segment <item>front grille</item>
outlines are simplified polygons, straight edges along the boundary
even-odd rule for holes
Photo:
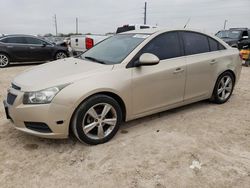
[[[12,88],[16,89],[17,90],[21,90],[21,87],[18,86],[12,83],[11,84]]]
[[[11,93],[8,93],[7,96],[7,102],[9,105],[13,105],[17,96]]]
[[[43,133],[52,133],[51,129],[49,128],[47,124],[39,122],[24,122],[24,123],[26,127],[27,128],[31,130]]]

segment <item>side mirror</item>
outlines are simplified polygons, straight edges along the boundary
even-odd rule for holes
[[[42,47],[46,47],[48,45],[46,43],[42,43]]]
[[[139,59],[139,63],[138,61],[137,66],[147,66],[154,65],[158,64],[160,60],[159,59],[156,55],[149,53],[145,53],[141,55]]]

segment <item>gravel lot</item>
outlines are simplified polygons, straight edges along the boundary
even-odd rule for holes
[[[250,68],[243,67],[240,81],[237,86],[231,99],[227,104],[217,105],[204,101],[144,118],[127,123],[122,126],[120,132],[108,143],[96,146],[83,145],[73,139],[59,140],[42,139],[19,132],[12,127],[10,122],[6,120],[2,103],[0,107],[0,187],[76,187],[93,187],[108,188],[113,187],[150,188],[155,187],[159,188],[168,187],[250,187]],[[4,69],[0,69],[0,102],[6,95],[6,90],[14,76],[33,65],[27,66],[14,66]],[[190,169],[193,161],[197,163],[199,168]]]

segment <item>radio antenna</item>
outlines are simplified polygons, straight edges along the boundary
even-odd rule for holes
[[[186,27],[190,21],[192,19],[190,18],[189,17],[185,25],[184,26],[185,29]]]

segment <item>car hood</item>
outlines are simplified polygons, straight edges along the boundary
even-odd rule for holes
[[[14,84],[20,87],[22,91],[36,91],[55,86],[71,83],[78,80],[83,79],[95,74],[106,71],[111,71],[114,65],[105,65],[89,61],[76,58],[67,58],[65,59],[55,61],[32,68],[25,71],[16,77],[13,81]]]

